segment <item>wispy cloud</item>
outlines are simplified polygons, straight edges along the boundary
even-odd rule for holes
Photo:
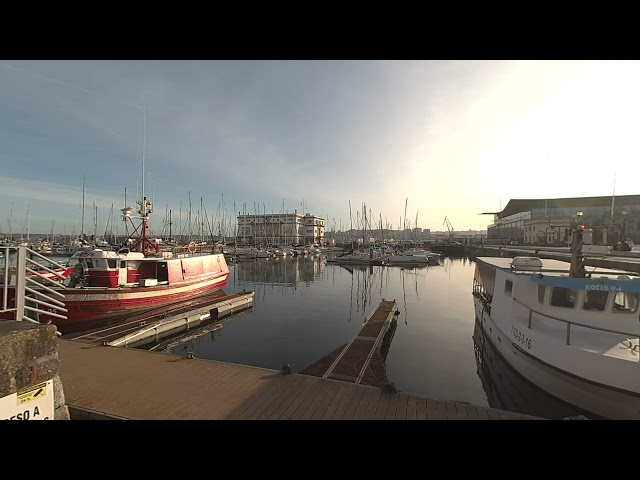
[[[28,204],[34,213],[34,229],[42,211],[41,229],[49,229],[47,218],[68,217],[68,224],[76,222],[83,178],[87,177],[87,200],[105,210],[121,199],[125,187],[131,197],[141,189],[143,138],[145,151],[145,192],[151,192],[157,204],[177,209],[191,198],[204,198],[209,210],[214,210],[223,194],[228,205],[258,202],[268,210],[294,209],[304,199],[312,212],[349,223],[349,200],[355,209],[366,203],[376,216],[398,223],[409,197],[408,216],[414,219],[418,211],[420,227],[439,229],[446,214],[458,229],[485,221],[476,212],[497,209],[501,200],[518,197],[601,195],[611,192],[611,182],[603,172],[619,169],[617,189],[620,193],[638,193],[634,179],[640,172],[635,132],[639,131],[639,62],[508,61],[0,61],[0,159],[3,165],[0,196],[7,207],[24,212]],[[144,134],[142,104],[147,107]],[[582,181],[574,182],[577,171]]]

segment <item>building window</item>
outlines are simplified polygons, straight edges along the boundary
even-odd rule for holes
[[[509,296],[511,296],[512,295],[513,283],[511,280],[506,280],[505,283],[505,293]]]
[[[552,290],[551,299],[550,301],[551,305],[556,306],[567,308],[574,308],[577,295],[577,290],[561,287],[553,287]]]

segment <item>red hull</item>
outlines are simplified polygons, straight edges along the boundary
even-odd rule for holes
[[[127,316],[132,313],[173,304],[215,292],[225,287],[228,281],[228,271],[215,276],[184,282],[177,285],[167,285],[152,287],[122,287],[96,290],[86,289],[68,289],[60,292],[65,294],[64,303],[68,313],[52,311],[67,316],[64,320],[41,313],[39,319],[41,323],[54,323],[63,334],[86,330],[114,319]],[[14,319],[14,312],[9,316],[3,313],[0,317]],[[13,292],[10,292],[10,307],[12,303]]]

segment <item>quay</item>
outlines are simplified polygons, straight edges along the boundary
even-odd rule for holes
[[[535,256],[544,259],[544,258],[560,260],[570,262],[571,256],[567,247],[555,247],[513,246],[473,245],[471,246],[466,246],[467,255],[472,257],[481,256],[501,256],[512,257],[520,255],[525,256]],[[640,251],[635,250],[628,252],[620,252],[618,251],[600,255],[586,255],[585,266],[624,270],[640,274]]]
[[[312,419],[335,420],[383,419],[392,420],[510,420],[539,419],[530,416],[452,401],[444,401],[406,393],[393,392],[377,387],[296,373],[286,374],[280,371],[129,348],[119,348],[85,343],[61,338],[58,342],[60,365],[60,376],[71,419],[194,420],[299,420]]]

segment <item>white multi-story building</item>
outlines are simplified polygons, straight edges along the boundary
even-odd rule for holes
[[[294,213],[290,214],[238,215],[238,230],[236,240],[237,244],[267,245],[266,246],[323,244],[325,239],[325,219],[308,213],[304,215]]]

